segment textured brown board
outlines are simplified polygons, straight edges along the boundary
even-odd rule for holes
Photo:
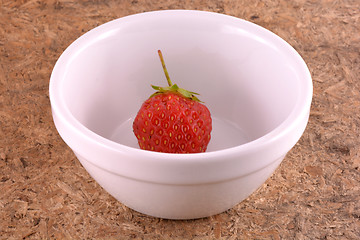
[[[360,239],[360,152],[359,148],[360,108],[360,14],[358,1],[304,0],[287,1],[217,0],[195,1],[189,0],[147,1],[143,0],[123,1],[52,1],[0,0],[0,239],[262,239]],[[306,131],[299,142],[268,181],[255,193],[232,209],[217,216],[192,221],[174,221],[152,218],[129,209],[118,202],[98,186],[82,167],[57,133],[52,122],[48,93],[49,77],[56,60],[68,45],[86,31],[108,21],[130,14],[159,9],[196,9],[224,13],[245,19],[258,24],[274,32],[286,40],[303,56],[311,71],[314,82],[314,96],[310,121]]]

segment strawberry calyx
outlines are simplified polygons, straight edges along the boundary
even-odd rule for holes
[[[177,84],[172,84],[167,70],[165,64],[161,51],[162,50],[158,50],[158,52],[162,65],[167,81],[169,86],[165,87],[163,87],[151,85],[154,90],[156,90],[156,92],[150,96],[150,98],[157,95],[169,92],[177,93],[186,98],[199,102],[202,102],[195,96],[200,94],[195,92],[189,91],[185,89],[178,87]]]
[[[194,95],[199,95],[198,93],[192,92],[178,87],[177,84],[173,84],[173,85],[166,87],[162,87],[151,85],[154,90],[157,90],[157,92],[156,92],[149,97],[152,97],[161,94],[169,92],[174,92],[179,94],[185,97],[186,98],[199,102],[202,102]]]

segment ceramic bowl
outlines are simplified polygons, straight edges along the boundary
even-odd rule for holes
[[[284,157],[300,138],[307,124],[312,96],[312,81],[308,68],[298,53],[280,37],[257,25],[234,17],[209,12],[182,10],[170,10],[136,14],[111,21],[88,32],[72,43],[62,54],[55,65],[50,80],[50,98],[54,122],[60,135],[92,177],[108,192],[122,203],[139,212],[156,217],[172,219],[190,219],[204,217],[220,213],[236,205],[261,186],[280,164]],[[195,154],[169,154],[140,150],[132,130],[132,122],[143,101],[153,93],[150,85],[167,85],[157,53],[158,48],[162,50],[171,79],[182,87],[201,94],[200,98],[210,110],[213,118],[213,133],[207,152]]]

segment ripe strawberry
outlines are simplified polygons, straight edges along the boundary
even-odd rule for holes
[[[172,84],[170,79],[160,50],[158,52],[169,86],[165,87],[151,86],[158,91],[149,97],[142,105],[133,123],[133,131],[138,140],[139,145],[141,149],[169,153],[194,153],[205,152],[211,137],[212,121],[210,113],[207,107],[201,103],[199,99],[194,95],[199,95],[178,87],[176,84]]]

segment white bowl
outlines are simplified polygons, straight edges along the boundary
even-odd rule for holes
[[[262,185],[278,166],[286,154],[300,138],[307,124],[312,96],[312,80],[305,63],[296,51],[282,39],[269,31],[252,23],[234,17],[208,12],[180,10],[170,10],[143,13],[121,18],[102,25],[81,36],[66,49],[55,65],[50,80],[50,97],[54,121],[58,132],[93,178],[107,191],[125,205],[139,212],[153,216],[172,219],[187,219],[204,217],[223,212],[240,202]],[[172,81],[189,90],[201,93],[201,98],[211,111],[213,118],[213,130],[212,139],[206,153],[192,154],[170,154],[145,151],[138,148],[136,139],[132,132],[132,122],[142,102],[153,93],[150,84],[167,85],[157,53],[158,48],[162,50]]]

